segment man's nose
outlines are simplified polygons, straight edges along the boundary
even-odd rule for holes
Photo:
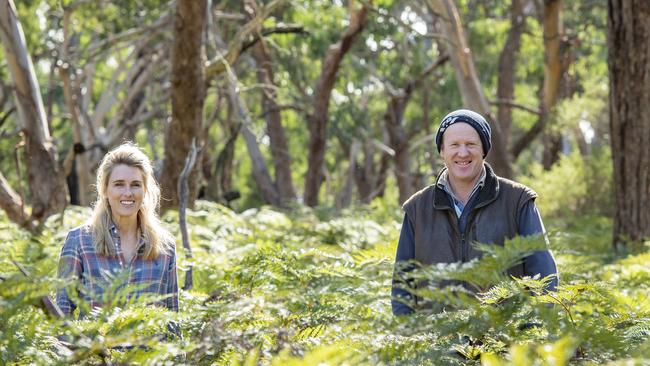
[[[460,145],[459,149],[458,154],[462,156],[466,156],[468,153],[468,149],[466,145]]]

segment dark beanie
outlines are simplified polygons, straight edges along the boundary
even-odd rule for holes
[[[459,109],[446,115],[441,122],[436,134],[436,139],[435,139],[438,151],[439,153],[441,151],[443,135],[447,128],[457,122],[465,122],[474,128],[477,132],[481,140],[484,153],[482,157],[486,157],[491,147],[491,129],[489,124],[483,116],[473,111],[465,109]]]

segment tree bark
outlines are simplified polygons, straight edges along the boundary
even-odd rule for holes
[[[498,66],[498,73],[497,96],[498,100],[505,100],[510,101],[514,100],[514,90],[517,60],[519,55],[521,41],[521,37],[525,29],[524,0],[512,0],[511,6],[510,27],[506,41],[500,55]],[[497,115],[497,120],[501,128],[503,137],[502,141],[505,147],[509,147],[511,138],[512,112],[512,106],[506,103],[498,104]],[[501,164],[505,167],[501,173],[505,178],[512,178],[513,173],[512,170],[511,155],[507,152],[502,158],[506,160]]]
[[[395,177],[397,182],[399,193],[399,204],[404,203],[413,193],[413,183],[411,175],[411,158],[409,148],[409,139],[403,126],[402,127],[403,114],[412,93],[408,92],[401,98],[398,96],[392,96],[388,102],[388,108],[384,117],[386,129],[388,132],[390,144],[395,152],[394,158],[395,166]]]
[[[76,88],[71,77],[70,72],[76,74],[74,68],[70,63],[69,56],[70,26],[72,19],[72,9],[64,9],[63,24],[63,34],[64,40],[61,46],[61,58],[64,62],[63,66],[58,67],[59,73],[63,83],[64,100],[72,121],[73,145],[78,146],[88,146],[93,142],[89,140],[88,132],[77,105],[76,96],[77,98]],[[93,182],[92,171],[88,156],[89,154],[82,151],[78,153],[74,153],[75,161],[73,168],[76,172],[71,176],[77,180],[77,192],[78,204],[82,206],[89,206],[93,199],[93,190],[92,186]]]
[[[287,139],[281,118],[280,109],[277,102],[277,86],[274,81],[272,62],[270,54],[264,41],[260,40],[253,48],[252,54],[257,64],[257,76],[258,82],[264,86],[262,89],[262,106],[267,125],[267,130],[270,140],[270,145],[275,173],[275,181],[280,197],[281,202],[286,203],[290,203],[296,201],[296,194],[292,177],[291,162],[291,158]]]
[[[227,205],[229,204],[225,197],[226,194],[232,190],[232,178],[234,163],[234,154],[235,144],[241,129],[240,123],[233,123],[233,108],[232,103],[228,102],[224,104],[227,109],[225,120],[220,121],[222,129],[226,137],[226,141],[223,148],[220,150],[214,163],[214,169],[210,175],[206,174],[209,178],[206,189],[206,194],[207,198]],[[217,108],[220,108],[221,103],[217,103]]]
[[[50,135],[43,104],[38,84],[31,59],[28,53],[22,28],[18,19],[16,9],[12,0],[2,0],[0,4],[0,35],[4,48],[5,57],[7,61],[14,85],[15,102],[22,131],[25,135],[28,177],[32,210],[30,220],[37,220],[40,224],[49,216],[61,210],[66,205],[66,188],[65,179],[57,162],[57,150]]]
[[[179,223],[182,239],[183,248],[185,249],[187,258],[189,263],[185,276],[183,291],[191,291],[193,287],[193,253],[187,228],[186,217],[186,211],[188,203],[188,194],[189,190],[188,179],[190,173],[196,161],[198,151],[196,145],[196,141],[194,138],[191,142],[190,150],[187,157],[186,156],[185,164],[179,176],[179,179],[177,185],[177,190],[179,202]]]
[[[349,207],[352,202],[352,194],[354,183],[354,179],[356,164],[356,156],[360,149],[360,142],[355,139],[352,143],[351,147],[348,150],[348,169],[344,185],[343,187],[337,196],[335,204],[337,209],[341,209]]]
[[[560,154],[562,150],[562,134],[555,132],[550,133],[546,132],[548,133],[543,134],[543,144],[542,165],[545,170],[550,170],[555,163],[559,160]]]
[[[252,55],[256,63],[257,68],[256,72],[258,81],[262,86],[262,108],[267,127],[266,131],[270,140],[270,147],[275,175],[275,183],[280,197],[280,201],[284,204],[295,202],[297,197],[292,177],[291,160],[288,143],[281,117],[281,109],[278,105],[277,85],[274,80],[273,62],[268,47],[262,36],[252,46]],[[243,11],[249,15],[249,21],[254,21],[256,15],[260,10],[255,0],[245,0],[242,5]],[[261,24],[257,30],[258,36],[262,34]]]
[[[386,130],[388,133],[390,144],[395,153],[394,157],[395,165],[395,177],[398,185],[399,193],[399,204],[404,203],[414,192],[416,188],[414,182],[411,170],[411,162],[412,160],[410,148],[411,133],[406,131],[403,121],[404,113],[412,97],[413,93],[435,69],[447,62],[450,58],[446,55],[440,55],[438,59],[431,63],[421,75],[409,81],[403,89],[395,90],[387,83],[385,85],[390,96],[388,103],[387,111],[384,116]]]
[[[514,143],[511,151],[515,160],[544,129],[549,119],[552,110],[556,103],[562,76],[569,65],[562,65],[561,44],[561,38],[563,32],[561,18],[562,0],[545,0],[544,4],[543,25],[544,46],[545,50],[544,80],[542,90],[542,95],[540,105],[540,115],[535,125],[522,136],[519,140]]]
[[[610,124],[616,205],[613,241],[615,247],[631,242],[641,241],[650,237],[650,163],[650,88],[650,24],[647,20],[650,16],[650,2],[643,0],[608,0],[608,32],[610,88]]]
[[[174,19],[174,37],[172,45],[172,84],[171,91],[172,113],[172,120],[166,132],[164,162],[161,174],[161,184],[163,200],[161,205],[163,209],[178,207],[178,198],[176,194],[176,183],[184,166],[185,158],[188,154],[192,139],[197,138],[198,145],[202,145],[202,130],[203,108],[205,95],[203,71],[204,59],[203,35],[207,9],[206,0],[178,0],[176,7]],[[190,174],[188,180],[189,191],[188,196],[188,204],[191,208],[198,194],[199,173],[200,169],[195,165]]]
[[[25,208],[24,203],[20,196],[13,190],[1,172],[0,175],[0,206],[7,214],[10,220],[16,223],[20,226],[31,230],[32,223],[29,219],[29,214]]]
[[[304,202],[309,206],[317,206],[319,199],[319,193],[324,177],[323,171],[324,165],[325,150],[327,139],[327,129],[329,102],[341,61],[365,26],[367,22],[368,7],[365,3],[359,10],[354,10],[354,2],[350,0],[350,21],[347,29],[339,41],[329,47],[322,63],[321,72],[315,87],[313,102],[313,113],[308,117],[309,129],[308,168],[305,179]]]
[[[253,165],[253,176],[259,189],[260,194],[266,203],[276,206],[281,206],[280,195],[276,186],[270,176],[266,163],[258,145],[256,137],[248,127],[253,125],[250,116],[246,107],[237,90],[237,78],[231,70],[228,70],[228,91],[231,103],[241,120],[240,129],[246,143],[247,149]]]
[[[450,57],[456,74],[456,78],[465,108],[469,108],[483,115],[492,127],[492,149],[488,157],[496,173],[500,175],[511,174],[511,168],[509,164],[508,151],[504,141],[503,133],[499,124],[495,119],[490,109],[490,105],[484,93],[474,65],[473,57],[465,36],[464,29],[457,9],[452,0],[426,0],[433,13],[439,16],[441,20],[443,31],[447,38]]]
[[[355,182],[361,203],[366,204],[370,203],[374,198],[383,196],[385,185],[392,156],[388,154],[385,150],[380,149],[380,158],[378,168],[374,160],[374,151],[378,150],[371,140],[366,140],[363,145],[364,155],[363,165],[359,165],[355,159]]]

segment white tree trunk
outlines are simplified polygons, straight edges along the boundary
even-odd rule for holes
[[[26,146],[27,166],[32,208],[31,219],[41,222],[52,214],[59,211],[66,204],[66,186],[62,171],[57,162],[57,152],[50,135],[39,87],[31,59],[28,53],[25,38],[16,11],[13,0],[0,0],[0,37],[2,41],[7,61],[14,85],[14,94],[21,128],[25,136]]]

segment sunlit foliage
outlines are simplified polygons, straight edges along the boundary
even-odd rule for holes
[[[174,364],[270,364],[274,365],[413,364],[558,365],[590,363],[645,364],[650,346],[650,275],[647,249],[617,256],[606,249],[610,226],[596,221],[575,224],[570,231],[552,231],[550,238],[561,272],[559,292],[542,294],[543,279],[513,280],[502,275],[503,268],[540,246],[540,240],[512,240],[503,249],[484,247],[484,260],[459,266],[453,265],[424,269],[418,275],[434,281],[445,278],[462,279],[487,290],[477,297],[462,291],[419,290],[417,294],[434,302],[435,311],[397,319],[391,315],[389,294],[400,212],[380,204],[337,213],[333,210],[297,208],[288,213],[265,208],[253,209],[237,215],[223,206],[201,201],[188,215],[190,237],[194,250],[195,290],[181,293],[181,313],[174,314],[159,308],[147,307],[144,301],[123,305],[118,292],[114,302],[82,320],[56,320],[49,317],[40,305],[40,298],[67,284],[56,279],[56,260],[66,231],[82,222],[89,210],[69,207],[62,218],[52,217],[42,235],[32,237],[0,218],[0,277],[0,358],[3,364],[99,364],[103,363]],[[180,283],[189,264],[179,247]],[[21,263],[32,273],[29,280],[18,272],[11,260]],[[163,217],[172,231],[178,226],[175,212]]]

